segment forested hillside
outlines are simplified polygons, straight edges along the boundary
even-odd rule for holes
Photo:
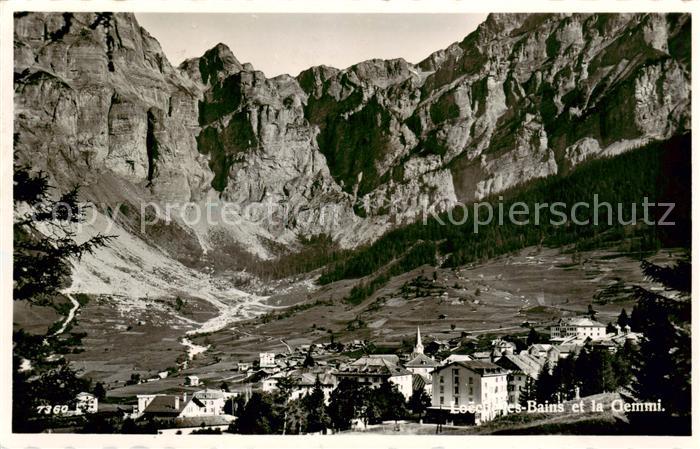
[[[690,247],[690,150],[691,138],[689,134],[661,142],[653,143],[628,153],[612,158],[590,161],[568,175],[558,176],[532,182],[524,188],[514,189],[484,201],[493,204],[494,218],[491,223],[474,227],[473,207],[466,207],[468,215],[464,220],[463,209],[454,210],[452,222],[446,213],[390,232],[374,243],[345,256],[328,267],[319,280],[322,285],[342,279],[359,278],[381,272],[390,264],[389,274],[397,274],[424,264],[434,264],[438,257],[444,258],[444,267],[457,266],[486,259],[533,245],[553,247],[575,244],[574,251],[615,245],[626,251],[642,253],[669,246]],[[644,223],[643,198],[650,203],[675,203],[675,207],[664,221],[676,223],[671,226],[649,225]],[[509,208],[516,202],[526,203],[530,212],[528,224],[520,224],[508,219]],[[567,206],[557,209],[568,215],[566,223],[548,207],[540,210],[538,225],[534,221],[535,204],[551,204],[559,201]],[[649,207],[649,221],[659,223],[669,207]],[[571,222],[571,207],[578,202],[590,203],[590,207],[578,207],[575,213],[578,224]],[[598,206],[598,224],[594,224],[594,194],[598,199],[598,204],[608,202],[613,207]],[[500,202],[503,206],[505,219],[500,223],[497,216]],[[486,207],[480,207],[480,222],[486,221]],[[369,284],[378,286],[385,277],[385,273]],[[529,217],[517,216],[520,223]]]

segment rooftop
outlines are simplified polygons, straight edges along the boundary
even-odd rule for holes
[[[535,379],[537,379],[543,363],[526,353],[524,354],[506,354],[495,363],[504,368],[520,371],[529,376]]]
[[[407,367],[434,367],[439,366],[437,362],[431,358],[423,354],[419,354],[404,365]]]
[[[579,317],[563,318],[559,320],[558,325],[562,325],[582,327],[606,327],[606,325],[584,316],[585,317]]]
[[[396,376],[410,375],[413,373],[398,365],[398,356],[392,355],[388,357],[383,355],[371,355],[362,357],[343,367],[339,370],[338,374],[343,375],[360,375],[365,374],[385,376],[391,377]]]
[[[412,378],[412,383],[413,391],[424,389],[427,382],[425,378],[422,375],[418,374],[414,374]]]
[[[222,390],[204,389],[206,390],[201,390],[193,393],[193,397],[201,399],[224,399],[224,394]]]
[[[182,409],[181,407],[184,401],[180,401],[178,397],[171,395],[156,395],[144,410],[144,414],[174,415],[178,415]]]
[[[452,354],[444,360],[443,363],[446,364],[457,361],[469,361],[474,359],[471,356],[463,354]]]
[[[509,371],[491,362],[474,360],[469,361],[453,362],[438,369],[437,371],[440,371],[456,365],[461,366],[482,376],[501,375],[505,375]]]

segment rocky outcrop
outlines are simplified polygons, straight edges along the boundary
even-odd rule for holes
[[[120,179],[136,199],[160,201],[226,201],[239,206],[272,210],[263,220],[243,214],[237,226],[193,226],[185,229],[204,250],[217,248],[210,240],[223,234],[261,255],[271,255],[260,241],[292,244],[298,235],[329,234],[346,247],[368,242],[398,223],[415,219],[427,204],[443,210],[459,201],[466,202],[488,197],[533,179],[564,173],[589,158],[620,153],[648,141],[686,132],[690,127],[690,15],[671,14],[493,14],[469,36],[415,65],[403,60],[368,60],[342,70],[325,66],[313,67],[294,77],[284,75],[269,79],[250,65],[241,63],[223,43],[173,69],[154,40],[129,14],[18,13],[15,20],[15,139],[19,157],[47,170],[58,179],[85,179],[94,195],[100,194],[100,172]]]
[[[612,147],[632,147],[641,140],[666,138],[689,129],[690,82],[687,50],[689,17],[677,15],[602,14],[529,15],[493,14],[479,28],[462,42],[430,57],[419,65],[433,71],[422,87],[422,100],[414,115],[419,142],[417,148],[434,147],[451,167],[458,197],[464,201],[482,198],[532,179],[566,171],[587,158],[599,155]]]
[[[206,159],[196,150],[197,118],[197,86],[169,64],[156,41],[128,14],[76,14],[32,13],[17,15],[15,22],[15,129],[18,154],[59,178],[80,179],[107,170],[139,186],[147,187],[159,197],[187,201],[197,197],[206,190],[212,176],[206,168]]]

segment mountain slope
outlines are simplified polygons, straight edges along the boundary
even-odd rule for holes
[[[441,210],[509,189],[530,180],[565,172],[584,160],[622,152],[652,140],[667,138],[690,129],[690,16],[669,14],[492,14],[473,34],[415,64],[400,60],[368,60],[342,70],[323,66],[310,68],[295,78],[285,75],[268,79],[221,44],[174,69],[156,42],[128,13],[18,13],[15,18],[15,145],[17,157],[49,172],[59,186],[80,182],[86,199],[137,212],[142,204],[193,203],[205,210],[207,203],[230,202],[237,207],[233,223],[192,223],[186,214],[139,232],[133,217],[117,216],[114,221],[169,256],[197,267],[214,254],[234,262],[243,250],[264,258],[274,257],[278,245],[295,250],[297,237],[328,233],[343,247],[355,247],[376,239],[394,226],[415,219],[427,203]]]

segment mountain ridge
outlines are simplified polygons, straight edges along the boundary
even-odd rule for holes
[[[237,226],[190,225],[176,219],[164,235],[149,234],[155,246],[176,234],[195,250],[187,257],[194,260],[226,243],[265,258],[275,256],[266,241],[294,249],[298,236],[328,234],[344,248],[367,244],[398,224],[413,221],[429,203],[442,212],[458,202],[474,201],[534,179],[566,171],[587,158],[616,154],[650,141],[679,134],[690,128],[689,16],[681,14],[493,14],[463,39],[413,65],[401,59],[363,61],[344,69],[314,66],[294,77],[282,75],[272,78],[239,61],[225,44],[218,44],[201,57],[189,59],[176,68],[170,64],[157,43],[131,14],[29,13],[15,17],[15,141],[20,159],[31,159],[57,179],[84,181],[87,199],[114,202],[119,197],[134,206],[147,200],[158,203],[227,201],[243,207],[274,205],[273,224],[243,218]],[[99,182],[112,177],[124,192],[114,196]],[[167,250],[173,257],[182,258],[176,249]],[[334,220],[326,219],[330,207]]]

